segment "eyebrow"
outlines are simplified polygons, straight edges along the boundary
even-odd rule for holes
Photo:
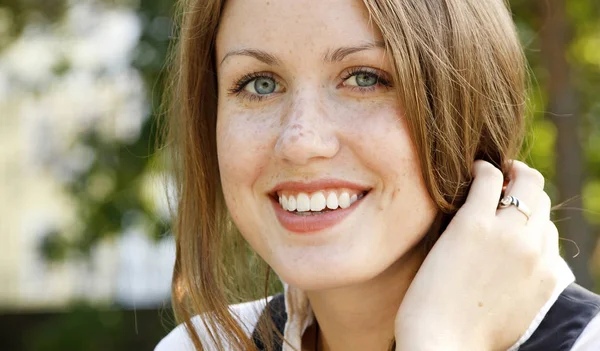
[[[323,62],[330,63],[339,62],[349,55],[362,51],[377,48],[385,48],[384,42],[380,41],[370,41],[361,45],[340,47],[333,50],[328,50],[323,57]],[[277,66],[281,64],[281,60],[274,55],[262,50],[248,48],[228,52],[221,61],[220,66],[229,56],[247,56],[252,57],[268,65]]]
[[[347,56],[358,52],[375,48],[385,48],[384,42],[380,41],[370,41],[361,45],[355,46],[351,46],[341,47],[336,49],[332,51],[328,50],[324,56],[322,61],[329,63],[339,62],[343,60]]]
[[[220,66],[227,58],[231,56],[247,56],[252,57],[268,65],[276,65],[274,66],[280,65],[280,60],[275,56],[265,51],[256,49],[243,49],[239,50],[236,50],[228,52],[221,61]]]

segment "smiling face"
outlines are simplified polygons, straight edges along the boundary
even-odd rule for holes
[[[418,159],[404,120],[403,111],[394,86],[391,60],[386,54],[380,32],[374,27],[362,2],[349,0],[321,1],[230,0],[225,7],[216,41],[216,61],[218,80],[217,146],[220,171],[225,200],[234,221],[247,241],[284,281],[305,290],[339,287],[366,281],[378,275],[400,259],[422,239],[433,222],[437,210],[424,185]]]

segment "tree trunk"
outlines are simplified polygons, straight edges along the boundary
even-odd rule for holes
[[[556,183],[559,194],[559,204],[568,201],[565,206],[571,210],[559,210],[555,219],[564,219],[557,223],[562,237],[569,240],[561,242],[565,258],[576,275],[579,284],[590,289],[594,287],[590,274],[589,265],[593,244],[590,227],[583,216],[583,207],[581,198],[583,187],[584,176],[583,172],[584,168],[581,140],[579,136],[580,118],[578,108],[578,97],[571,78],[571,68],[567,59],[567,54],[571,39],[569,22],[566,11],[565,4],[566,0],[538,0],[539,9],[542,16],[541,40],[542,56],[542,63],[547,75],[546,86],[547,96],[546,117],[554,123],[557,129],[556,152]],[[578,248],[580,252],[575,258]]]

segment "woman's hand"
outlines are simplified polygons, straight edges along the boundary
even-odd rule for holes
[[[399,351],[446,350],[507,350],[524,333],[538,312],[549,299],[556,284],[555,268],[560,259],[558,247],[558,231],[550,219],[550,199],[543,190],[544,180],[540,173],[515,160],[506,194],[516,197],[528,206],[532,212],[530,219],[513,206],[502,209],[497,208],[503,185],[503,174],[488,162],[478,160],[474,166],[474,179],[466,201],[428,255],[409,288],[397,314],[395,330],[397,346]]]

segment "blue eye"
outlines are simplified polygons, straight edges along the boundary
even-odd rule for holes
[[[363,72],[359,72],[361,73],[356,74],[351,77],[346,81],[349,85],[353,85],[361,87],[367,87],[376,85],[378,81],[378,77],[375,75],[371,73]]]
[[[256,93],[262,95],[266,95],[275,92],[277,86],[277,82],[273,79],[269,77],[259,77],[254,80],[253,84],[247,83],[246,90],[252,93]],[[251,88],[253,88],[253,92]]]
[[[229,91],[230,93],[251,101],[260,101],[263,99],[268,98],[276,94],[284,92],[285,90],[284,86],[281,84],[279,79],[271,72],[254,72],[245,75],[237,81],[233,87]]]
[[[359,72],[354,74],[347,78],[344,82],[347,85],[361,87],[371,87],[377,84],[381,79],[375,74],[367,72]]]
[[[229,89],[230,94],[235,95],[249,101],[261,101],[275,96],[285,92],[286,89],[277,76],[270,72],[254,72],[245,75],[237,81],[233,87]],[[368,67],[355,67],[346,71],[341,78],[342,82],[336,88],[346,87],[350,91],[364,93],[374,92],[381,88],[384,89],[391,88],[392,84],[388,74],[381,70]]]
[[[382,71],[368,67],[355,67],[346,72],[342,78],[343,82],[342,85],[352,89],[357,89],[362,92],[368,91],[372,91],[378,87],[391,88],[392,84],[388,77],[389,75]]]

